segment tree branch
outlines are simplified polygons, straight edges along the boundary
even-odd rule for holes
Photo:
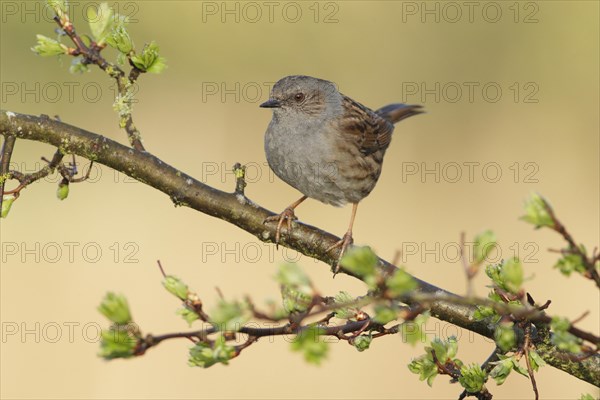
[[[117,170],[168,195],[176,205],[183,205],[233,224],[253,235],[263,242],[274,242],[275,226],[262,224],[265,218],[274,214],[254,203],[240,192],[227,193],[204,184],[167,164],[151,154],[132,149],[97,134],[42,116],[36,116],[13,113],[0,110],[0,132],[6,139],[12,137],[46,143],[56,147],[63,153],[75,154]],[[416,278],[419,288],[415,294],[441,294],[442,299],[429,302],[431,314],[435,317],[490,338],[494,336],[494,326],[484,321],[475,321],[473,317],[476,307],[471,304],[461,304],[447,300],[460,297]],[[309,225],[297,223],[291,234],[283,237],[280,244],[332,266],[336,265],[339,250],[329,253],[325,250],[340,240],[336,236]],[[544,343],[536,344],[539,353],[547,363],[596,386],[600,386],[600,355],[596,354],[576,362],[571,360],[553,346],[548,335]],[[379,268],[387,274],[395,271],[396,267],[383,259],[379,259]],[[410,299],[406,301],[411,305],[418,303]],[[350,274],[342,268],[340,272]]]

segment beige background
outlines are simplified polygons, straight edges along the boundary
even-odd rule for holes
[[[563,245],[557,234],[537,230],[518,220],[525,197],[534,190],[546,196],[577,240],[592,248],[599,244],[598,2],[586,1],[499,2],[475,8],[472,23],[462,2],[461,17],[452,23],[456,10],[438,2],[426,2],[428,8],[438,7],[439,15],[423,15],[424,2],[362,1],[276,3],[271,23],[266,4],[258,1],[262,16],[244,3],[230,2],[225,6],[239,13],[222,15],[222,2],[118,2],[121,12],[134,16],[131,31],[137,45],[156,39],[170,66],[162,76],[141,76],[135,118],[148,150],[180,169],[222,190],[233,190],[233,177],[225,172],[236,162],[246,163],[253,174],[246,193],[257,203],[279,212],[299,194],[267,172],[263,150],[263,134],[271,115],[257,106],[268,97],[268,84],[288,74],[307,74],[335,81],[343,92],[372,107],[400,101],[425,104],[428,114],[402,122],[397,128],[378,187],[360,206],[355,229],[355,242],[372,246],[388,260],[404,248],[407,268],[418,277],[462,294],[465,282],[454,251],[461,230],[472,236],[483,229],[492,228],[499,238],[502,258],[517,253],[526,260],[527,288],[539,302],[552,299],[551,313],[574,319],[588,309],[591,313],[580,326],[598,333],[599,317],[598,292],[592,283],[579,277],[564,278],[552,268],[557,256],[546,251]],[[184,208],[174,208],[167,196],[105,168],[95,169],[92,181],[72,187],[69,198],[62,203],[55,199],[56,177],[28,187],[2,224],[1,309],[1,396],[10,398],[456,398],[461,389],[439,376],[431,390],[407,370],[406,364],[422,350],[404,344],[399,336],[378,340],[363,354],[344,344],[332,345],[329,359],[320,368],[307,365],[282,339],[260,341],[226,366],[202,370],[186,366],[188,341],[169,341],[136,360],[106,362],[98,358],[97,327],[108,325],[95,309],[108,289],[126,294],[136,319],[145,333],[159,334],[188,328],[174,312],[178,304],[161,286],[156,260],[195,289],[209,307],[215,302],[217,285],[231,299],[250,294],[257,303],[280,296],[272,278],[280,261],[297,256],[262,243],[231,225]],[[37,32],[53,36],[54,23],[44,20],[40,2],[2,2],[1,46],[2,108],[24,113],[60,115],[62,120],[124,142],[112,105],[113,83],[97,70],[82,76],[68,74],[69,60],[41,59],[30,51]],[[543,398],[569,399],[597,389],[552,368],[545,368],[536,376]],[[350,211],[308,201],[297,211],[301,220],[340,234],[345,230]],[[325,265],[303,257],[299,260],[324,294],[345,290],[359,296],[365,287],[344,275],[333,280]],[[460,357],[467,362],[483,361],[493,347],[490,342],[460,330]],[[18,141],[13,159],[21,169],[35,170],[41,156],[51,157],[51,147]],[[488,385],[497,398],[533,398],[528,380],[515,375],[504,386]],[[444,337],[458,332],[450,324],[431,320],[429,331]],[[73,17],[80,32],[88,31],[81,14],[86,2],[77,2]],[[406,89],[423,83],[439,95],[408,94]],[[415,169],[438,169],[441,177],[409,173]],[[485,277],[476,279],[477,293],[486,295]],[[477,85],[471,102],[465,81]],[[471,182],[466,163],[477,162]],[[494,87],[502,89],[502,96],[493,103]],[[485,21],[495,18],[496,5],[502,13],[497,23]],[[220,84],[233,91],[222,99]],[[338,22],[324,23],[325,17],[331,13]],[[302,13],[298,22],[292,23],[297,7]],[[456,101],[456,84],[465,90]],[[454,183],[457,164],[463,175]],[[219,94],[206,92],[217,85]],[[487,83],[487,101],[481,91]]]

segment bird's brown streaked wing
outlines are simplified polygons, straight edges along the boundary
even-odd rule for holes
[[[366,155],[373,153],[380,150],[384,150],[390,145],[392,133],[394,128],[392,123],[381,117],[368,108],[346,96],[343,96],[344,117],[340,122],[340,131],[349,136],[359,147],[361,152]]]

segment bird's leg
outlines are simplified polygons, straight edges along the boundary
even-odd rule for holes
[[[284,211],[277,215],[271,216],[266,218],[263,223],[278,221],[277,225],[275,239],[276,248],[277,248],[280,240],[280,234],[283,223],[287,220],[287,230],[289,235],[292,229],[292,221],[297,219],[293,210],[305,200],[307,199],[307,196],[302,196],[301,198],[287,207]]]
[[[337,242],[326,250],[326,253],[335,248],[341,247],[336,264],[334,268],[334,275],[338,273],[340,268],[340,263],[342,258],[346,251],[347,247],[353,243],[352,231],[358,205],[358,203],[353,203],[352,213],[348,230],[344,235],[341,240]]]

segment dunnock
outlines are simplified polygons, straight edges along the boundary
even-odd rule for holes
[[[259,106],[273,109],[273,116],[265,135],[265,150],[269,166],[279,178],[304,194],[301,198],[286,208],[281,214],[267,218],[265,222],[278,221],[275,240],[279,244],[282,225],[286,220],[288,232],[292,230],[292,220],[296,219],[294,209],[309,197],[338,207],[351,202],[353,206],[349,227],[343,238],[327,251],[341,246],[335,271],[339,271],[339,263],[346,249],[352,242],[352,228],[359,202],[373,190],[381,173],[384,154],[390,143],[395,122],[423,112],[420,105],[392,104],[374,111],[340,93],[332,82],[307,76],[287,76],[278,81],[273,88],[269,100]]]

